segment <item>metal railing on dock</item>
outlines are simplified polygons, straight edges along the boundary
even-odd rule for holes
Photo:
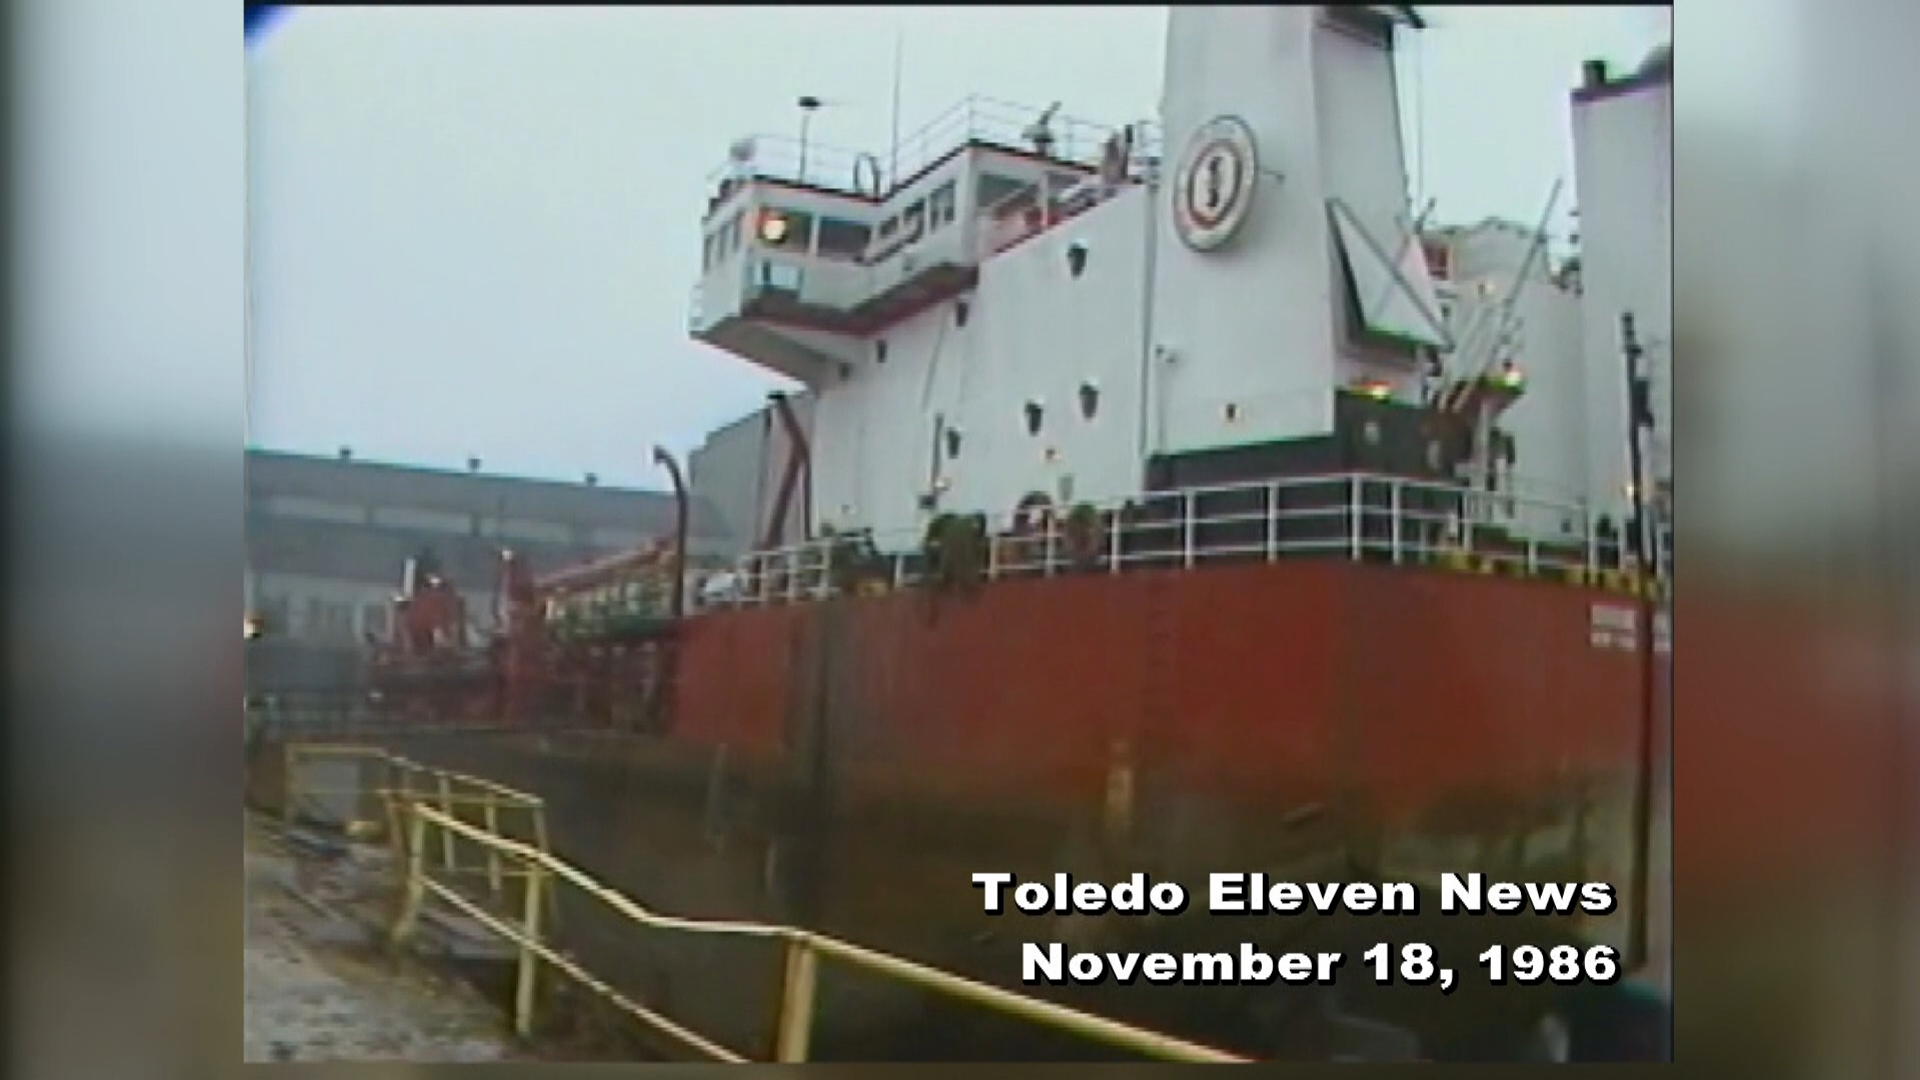
[[[494,837],[522,836],[535,850],[546,851],[548,832],[543,799],[466,773],[424,765],[380,748],[355,744],[289,742],[284,746],[285,814],[287,820],[337,826],[350,835],[369,830],[380,821],[398,864],[410,854],[401,846],[409,808],[426,803],[456,822],[470,815],[470,825]],[[484,875],[491,895],[502,897],[507,879],[524,875],[507,868],[497,852],[483,850],[477,866],[461,861],[456,833],[439,836],[439,867],[447,874]]]
[[[546,847],[544,804],[538,797],[464,774],[427,767],[372,747],[328,743],[287,747],[287,806],[310,807],[350,791],[309,785],[315,762],[346,762],[384,769],[388,782],[374,790],[385,806],[389,841],[395,849],[402,900],[389,932],[394,943],[406,943],[415,932],[428,902],[444,903],[517,948],[512,1025],[523,1038],[533,1034],[541,965],[591,992],[646,1028],[703,1059],[737,1063],[751,1060],[620,991],[553,946],[551,935],[555,883],[566,882],[635,926],[683,934],[762,940],[779,946],[784,952],[773,1051],[776,1062],[807,1062],[815,1024],[816,989],[823,959],[1144,1057],[1168,1061],[1228,1062],[1245,1060],[1225,1052],[1021,994],[920,963],[799,928],[767,923],[690,919],[654,912],[552,854]],[[511,911],[495,910],[455,882],[485,875],[485,896]],[[511,813],[531,821],[529,838],[518,839],[501,828]],[[467,866],[459,857],[461,845],[484,855],[479,865]],[[523,882],[516,899],[506,882]]]

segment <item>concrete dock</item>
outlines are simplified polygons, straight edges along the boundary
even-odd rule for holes
[[[260,822],[248,820],[246,847],[244,1058],[246,1062],[297,1061],[374,1062],[484,1062],[519,1058],[504,1032],[503,1014],[463,983],[397,968],[378,957],[365,927],[315,897],[310,885],[297,879],[295,859]]]

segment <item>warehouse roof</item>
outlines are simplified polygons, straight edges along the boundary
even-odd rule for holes
[[[671,492],[562,482],[374,462],[351,458],[312,456],[252,448],[246,452],[246,483],[249,504],[267,496],[294,496],[366,506],[404,508],[462,514],[517,517],[590,528],[619,528],[650,535],[670,535],[674,525],[675,503]],[[691,509],[690,535],[695,538],[723,539],[725,527],[709,507],[696,498]]]
[[[248,566],[257,572],[287,574],[398,587],[406,559],[430,552],[447,578],[463,589],[492,589],[499,575],[501,542],[489,537],[432,534],[380,526],[354,525],[253,514],[248,520],[246,538]],[[515,542],[509,544],[517,558],[524,559],[538,575],[611,553],[604,547]]]

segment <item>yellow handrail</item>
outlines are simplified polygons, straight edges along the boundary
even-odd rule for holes
[[[447,903],[518,947],[520,954],[513,1023],[523,1036],[531,1033],[537,963],[547,963],[659,1033],[712,1060],[737,1063],[749,1060],[628,998],[541,940],[541,924],[553,922],[554,882],[565,881],[641,926],[668,931],[777,941],[786,949],[774,1054],[781,1063],[806,1061],[814,1019],[818,960],[824,956],[872,973],[1147,1057],[1187,1062],[1234,1062],[1247,1060],[1206,1046],[1128,1025],[797,927],[757,922],[693,919],[654,912],[548,852],[543,799],[481,778],[426,766],[375,747],[349,744],[288,744],[288,766],[308,758],[368,759],[385,763],[391,782],[334,794],[377,794],[386,802],[392,841],[404,872],[404,900],[390,932],[397,943],[410,935],[428,895]],[[505,878],[525,878],[519,925],[488,910],[450,885],[433,879],[426,855],[429,825],[442,833],[437,871],[450,875],[477,874],[481,868],[456,866],[453,841],[458,837],[486,849],[489,892],[502,898]],[[532,822],[532,844],[501,834],[497,815],[505,808],[527,812]],[[305,786],[292,766],[286,776],[290,807],[298,790],[309,796],[327,793]],[[485,825],[460,819],[453,808],[478,805]],[[503,860],[519,863],[524,869],[502,867]],[[415,786],[416,778],[433,784]]]
[[[548,846],[544,801],[536,796],[476,776],[424,765],[378,747],[344,743],[288,743],[285,749],[285,804],[289,811],[318,796],[376,796],[384,803],[390,842],[399,860],[408,854],[401,846],[404,809],[412,800],[429,798],[450,815],[456,807],[478,806],[489,833],[499,837],[501,811],[515,811],[525,814],[535,845],[543,850]],[[358,784],[349,789],[321,789],[304,782],[298,765],[312,759],[370,761],[381,765],[386,775],[381,783],[370,786]],[[488,850],[484,869],[492,894],[502,896],[505,879],[527,873],[504,871],[498,851]],[[441,869],[454,875],[466,871],[456,864],[452,833],[442,836]],[[416,790],[416,779],[431,782]],[[553,921],[558,912],[548,911],[549,921]],[[552,901],[550,881],[545,883]]]
[[[1245,1059],[1206,1046],[1132,1026],[1005,989],[825,935],[788,926],[754,922],[690,919],[651,911],[553,855],[513,840],[493,835],[417,801],[408,807],[416,827],[426,823],[462,836],[577,887],[630,920],[654,929],[782,941],[788,948],[780,1016],[779,1061],[804,1061],[813,1016],[814,958],[822,955],[911,985],[1161,1060],[1196,1062],[1237,1062]],[[558,962],[532,935],[492,918],[488,927],[586,982],[576,967]],[[424,879],[419,890],[445,898],[453,890]],[[658,1026],[662,1019],[634,1003],[619,1002]],[[712,1048],[711,1044],[678,1027],[669,1033]],[[409,873],[426,874],[424,864],[409,867]],[[719,1060],[739,1060],[726,1051]]]

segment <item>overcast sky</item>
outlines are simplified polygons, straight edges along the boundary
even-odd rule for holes
[[[322,8],[300,9],[250,59],[255,378],[251,416],[255,444],[324,454],[349,444],[359,457],[453,468],[478,455],[487,471],[658,486],[648,449],[658,441],[684,454],[711,428],[755,408],[775,382],[749,364],[691,341],[685,331],[707,178],[740,135],[796,132],[798,94],[835,101],[814,120],[813,140],[884,152],[890,127],[895,33],[904,34],[903,132],[973,92],[1040,106],[1058,100],[1067,114],[1112,124],[1153,117],[1161,85],[1164,8]],[[1572,183],[1566,97],[1586,57],[1633,65],[1669,33],[1668,8],[1428,8],[1434,26],[1403,56],[1402,94],[1417,188],[1438,199],[1437,218],[1464,223],[1492,214],[1532,222],[1557,176]]]

